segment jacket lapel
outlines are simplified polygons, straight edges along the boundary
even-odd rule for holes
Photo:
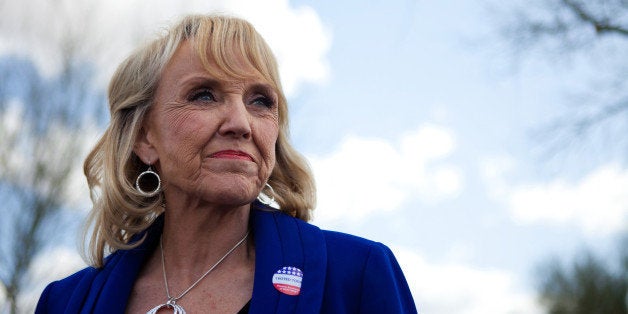
[[[108,258],[105,268],[98,273],[91,286],[86,300],[82,307],[81,313],[125,313],[129,297],[137,276],[145,260],[155,248],[163,228],[163,214],[147,229],[146,233],[137,234],[136,240],[140,238],[146,234],[146,240],[139,246],[130,250],[120,250]]]
[[[318,313],[321,306],[327,263],[325,240],[322,231],[314,226],[300,221],[292,217],[256,203],[260,209],[252,210],[251,215],[255,238],[256,256],[256,263],[253,294],[250,313]],[[279,292],[273,285],[273,275],[284,267],[295,267],[301,270],[303,274],[299,295],[293,296]]]

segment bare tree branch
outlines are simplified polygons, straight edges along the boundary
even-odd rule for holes
[[[586,116],[576,120],[571,123],[573,129],[575,133],[580,134],[584,133],[594,126],[602,123],[606,120],[613,117],[628,113],[628,101],[626,102],[619,103],[612,105],[606,106],[597,112],[593,114]]]
[[[609,33],[616,33],[624,36],[628,36],[628,29],[621,27],[623,26],[615,25],[611,24],[608,20],[597,17],[587,11],[584,7],[572,0],[562,0],[563,3],[569,8],[584,22],[592,25],[595,29],[598,34]]]
[[[0,125],[0,200],[3,216],[0,226],[3,236],[0,240],[0,287],[8,302],[11,313],[26,312],[25,308],[20,311],[17,300],[27,283],[27,276],[34,259],[48,243],[54,242],[55,236],[49,233],[50,227],[59,216],[65,203],[71,172],[76,168],[80,168],[84,131],[90,121],[102,120],[97,117],[105,109],[103,94],[90,86],[93,75],[89,65],[84,63],[71,51],[66,51],[61,70],[57,76],[50,78],[42,76],[30,60],[9,56],[0,57],[0,76],[4,78],[0,83],[0,120],[8,122]]]
[[[586,151],[583,147],[586,140],[589,147],[612,137],[619,140],[603,149],[607,152],[616,151],[621,160],[628,161],[625,153],[628,148],[628,141],[623,140],[628,129],[628,96],[626,92],[628,81],[625,71],[628,67],[628,61],[624,53],[628,47],[628,1],[624,0],[522,0],[499,4],[504,8],[495,16],[505,22],[497,26],[501,36],[513,49],[513,55],[520,56],[522,52],[535,52],[534,56],[549,61],[547,66],[558,69],[556,65],[575,60],[584,68],[585,62],[589,62],[587,70],[591,84],[578,85],[579,90],[569,89],[566,93],[579,96],[574,99],[566,99],[567,109],[544,128],[545,132],[538,137],[541,141],[553,147],[542,149],[544,157],[560,156],[559,145],[565,151],[576,148],[580,154]],[[571,68],[566,69],[565,75],[572,75]]]

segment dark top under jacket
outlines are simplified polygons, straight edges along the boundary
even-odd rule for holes
[[[405,278],[392,252],[383,244],[339,232],[323,231],[317,227],[267,207],[256,201],[251,212],[251,226],[254,237],[256,254],[254,284],[249,313],[418,313]],[[144,242],[136,248],[129,250],[119,250],[107,257],[103,268],[88,267],[64,279],[49,284],[43,292],[36,309],[36,313],[124,313],[136,278],[145,260],[157,246],[163,227],[163,214],[146,230],[147,236]],[[302,271],[302,281],[299,294],[295,296],[279,292],[273,284],[273,275],[284,267],[295,267]]]

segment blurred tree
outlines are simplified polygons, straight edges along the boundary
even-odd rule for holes
[[[27,275],[33,260],[46,244],[59,239],[53,235],[59,231],[60,214],[67,201],[69,194],[68,187],[72,173],[81,165],[81,157],[87,143],[84,135],[90,124],[98,124],[96,117],[104,106],[102,95],[90,88],[91,74],[86,66],[74,63],[69,59],[58,76],[48,80],[41,77],[35,67],[27,60],[11,57],[0,58],[0,77],[4,78],[0,84],[0,116],[2,120],[0,127],[0,203],[2,207],[3,218],[0,224],[0,283],[3,288],[12,314],[18,312],[18,297],[28,280]]]
[[[568,143],[582,144],[582,140],[591,139],[593,143],[605,142],[601,147],[619,154],[620,158],[627,160],[628,144],[628,101],[628,60],[625,55],[628,48],[628,0],[526,0],[524,1],[492,2],[491,7],[495,17],[499,22],[497,28],[510,47],[514,49],[513,54],[518,55],[523,51],[541,50],[543,58],[553,66],[571,58],[581,61],[588,59],[589,67],[586,71],[592,80],[576,88],[581,90],[570,92],[578,95],[569,99],[570,105],[568,112],[539,134],[563,148]]]
[[[570,91],[575,97],[568,98],[569,107],[568,111],[539,133],[545,141],[551,141],[552,153],[565,148],[571,143],[582,144],[587,138],[601,149],[587,156],[598,155],[604,150],[628,162],[628,75],[628,60],[625,55],[628,50],[628,0],[516,0],[505,2],[491,2],[492,16],[496,18],[501,37],[507,42],[512,54],[517,57],[523,52],[539,52],[542,59],[554,67],[574,60],[589,67],[582,71],[588,75],[590,81],[570,85],[578,89]],[[609,263],[589,252],[574,260],[570,266],[564,266],[557,258],[540,265],[539,298],[549,313],[606,313],[611,314],[628,313],[628,236],[620,245],[618,263]]]
[[[38,278],[29,278],[33,261],[43,249],[63,240],[66,230],[79,213],[75,211],[69,221],[66,213],[71,213],[69,202],[77,193],[69,188],[72,178],[80,173],[82,158],[89,143],[88,132],[103,126],[106,109],[104,95],[94,82],[95,71],[91,59],[97,57],[91,53],[97,50],[95,45],[86,50],[87,39],[90,35],[90,14],[77,14],[77,1],[57,1],[26,5],[11,1],[0,0],[0,37],[2,48],[22,52],[0,55],[0,207],[2,214],[0,221],[0,302],[5,298],[6,304],[0,304],[0,312],[21,313],[32,312],[31,299],[21,299]]]
[[[584,254],[570,266],[565,267],[558,260],[554,259],[546,263],[541,264],[539,275],[539,298],[547,313],[556,314],[624,314],[628,313],[628,236],[619,249],[617,263],[608,263],[588,252]]]

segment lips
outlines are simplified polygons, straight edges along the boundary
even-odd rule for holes
[[[227,159],[231,159],[244,160],[253,161],[253,159],[250,155],[246,153],[241,151],[231,150],[224,150],[211,154],[209,158]]]

